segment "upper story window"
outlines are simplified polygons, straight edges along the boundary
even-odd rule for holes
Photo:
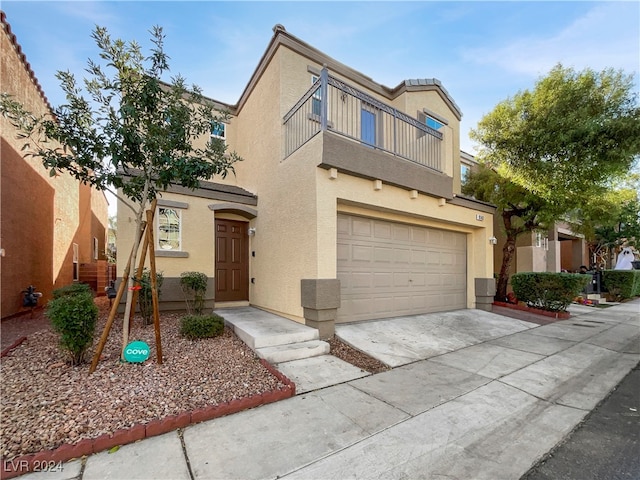
[[[312,114],[320,117],[321,113],[321,92],[319,87],[312,97]],[[311,80],[312,86],[320,77],[316,75],[311,75]]]
[[[157,247],[158,250],[168,250],[181,251],[181,232],[182,228],[181,221],[181,210],[177,208],[158,207],[157,214],[156,231]]]
[[[461,182],[463,185],[466,181],[471,171],[471,167],[467,164],[461,163]]]
[[[220,139],[224,142],[226,142],[226,124],[222,122],[216,121],[211,121],[211,131],[210,133],[212,138]]]
[[[377,109],[371,105],[364,103],[363,102],[361,110],[361,138],[362,142],[368,145],[375,146],[377,139]]]
[[[430,116],[426,115],[426,119],[425,121],[426,125],[436,130],[438,130],[444,126],[444,124],[434,118]]]

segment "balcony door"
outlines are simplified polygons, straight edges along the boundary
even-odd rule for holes
[[[378,125],[377,116],[377,109],[371,105],[363,102],[361,109],[361,141],[365,144],[374,147],[377,145],[377,123]]]

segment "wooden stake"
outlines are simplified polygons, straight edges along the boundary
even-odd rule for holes
[[[127,264],[123,273],[122,280],[119,287],[114,301],[111,307],[110,313],[96,350],[93,357],[89,372],[89,374],[94,373],[105,345],[111,328],[116,315],[119,303],[127,286],[127,279],[129,275],[133,254],[133,250],[130,254]],[[147,226],[146,223],[141,230],[140,235],[140,240]]]
[[[149,239],[148,235],[144,235],[144,241],[138,264],[138,267],[135,273],[135,285],[140,285],[140,281],[143,271],[146,258],[146,254],[149,247]],[[132,305],[129,317],[129,329],[131,330],[133,326],[133,320],[139,295],[139,290],[134,290],[132,296]],[[155,213],[157,202],[155,198],[152,202],[150,207],[151,211]],[[151,222],[147,222],[147,225],[151,225],[153,229],[153,219]]]
[[[159,309],[159,304],[156,273],[155,252],[155,247],[152,227],[147,229],[147,244],[149,249],[150,271],[152,294],[155,337],[156,341],[157,363],[162,365],[162,352],[160,328]],[[153,225],[153,220],[155,209],[146,211],[147,219],[147,225]]]

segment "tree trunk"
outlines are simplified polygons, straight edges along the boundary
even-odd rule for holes
[[[510,269],[514,257],[516,246],[516,236],[509,232],[507,232],[507,238],[502,251],[503,253],[503,258],[501,267],[497,282],[495,300],[503,302],[507,300],[507,291]]]

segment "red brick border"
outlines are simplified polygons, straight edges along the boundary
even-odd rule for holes
[[[569,319],[571,316],[570,312],[553,312],[518,304],[513,304],[504,302],[494,301],[493,305],[527,312],[548,317],[559,319]]]
[[[296,388],[294,383],[262,358],[259,362],[272,374],[286,386],[277,389],[215,405],[208,406],[189,412],[153,420],[146,424],[140,424],[92,439],[85,439],[75,444],[64,444],[53,450],[47,450],[34,454],[21,456],[11,460],[3,460],[0,473],[0,480],[8,479],[33,471],[34,463],[57,462],[63,462],[102,451],[121,445],[132,443],[142,439],[170,432],[189,425],[235,413],[262,405],[286,399],[295,395]],[[27,338],[23,337],[15,346],[9,347],[9,351]]]
[[[0,358],[4,357],[7,355],[14,349],[24,342],[28,338],[25,336],[23,336],[19,338],[8,347],[3,350],[0,354]]]

